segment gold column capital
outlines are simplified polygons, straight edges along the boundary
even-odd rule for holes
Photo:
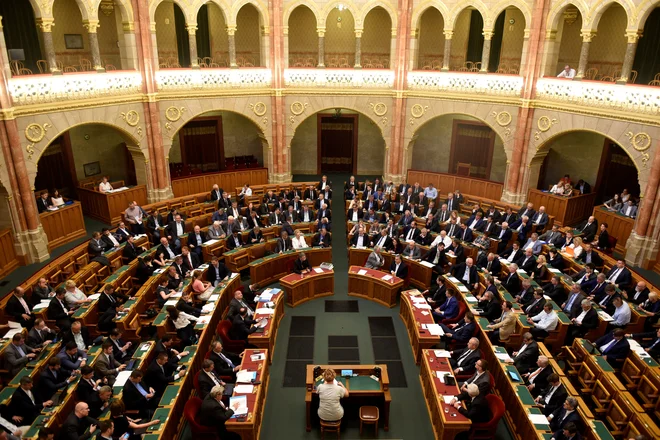
[[[186,27],[187,31],[189,35],[194,36],[196,33],[197,28],[197,24],[193,23],[194,24],[187,24]]]
[[[323,37],[325,36],[326,28],[324,27],[318,27],[316,30],[318,37]]]
[[[39,18],[41,19],[37,19],[37,25],[41,30],[43,32],[52,32],[52,27],[54,27],[55,26],[54,19],[50,18]]]
[[[357,38],[361,38],[363,33],[363,29],[356,29],[354,30],[355,34],[356,39]]]
[[[415,39],[419,38],[419,36],[420,30],[416,28],[411,28],[410,37],[410,38]],[[394,34],[393,36],[395,36]]]
[[[630,44],[634,44],[638,42],[638,40],[642,35],[640,31],[638,30],[627,30],[625,34],[625,36],[627,39],[627,43]]]
[[[592,42],[592,40],[596,35],[596,31],[589,29],[582,29],[580,34],[582,38],[582,41],[588,43]]]
[[[97,29],[101,26],[98,20],[88,20],[83,22],[83,26],[88,32],[89,33],[97,33]]]
[[[135,27],[134,22],[122,22],[122,29],[124,33],[132,33],[135,31]]]
[[[445,37],[445,39],[452,39],[454,33],[453,30],[449,29],[450,30],[445,29],[443,32],[443,34]]]
[[[494,36],[494,31],[492,30],[484,30],[482,34],[483,35],[485,40],[492,40],[493,34]]]
[[[235,35],[236,29],[237,31],[237,26],[235,25],[228,25],[226,29],[227,29],[227,31],[228,35],[232,36]]]

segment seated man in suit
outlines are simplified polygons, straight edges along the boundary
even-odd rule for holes
[[[32,315],[32,311],[25,298],[25,291],[21,286],[15,288],[12,295],[7,302],[5,310],[5,315],[11,320],[19,323],[22,327],[30,329],[34,323],[34,316]]]
[[[537,396],[546,389],[548,382],[548,378],[553,372],[552,366],[550,366],[548,357],[541,355],[535,361],[536,368],[529,369],[529,372],[522,374],[525,384],[532,395]]]
[[[97,391],[90,396],[89,400],[84,401],[89,405],[90,410],[89,415],[94,418],[100,417],[103,412],[109,407],[110,403],[110,399],[113,393],[112,388],[106,385],[100,387]]]
[[[125,369],[126,365],[125,364],[121,364],[115,360],[113,353],[113,348],[114,346],[112,342],[107,341],[102,344],[102,352],[98,356],[94,364],[94,369],[97,377],[101,379],[107,379],[108,385],[112,386],[116,379],[117,374]]]
[[[172,382],[176,381],[185,374],[185,370],[181,371],[182,366],[176,366],[170,363],[166,353],[160,353],[149,366],[144,377],[144,381],[146,385],[152,388],[155,392],[154,398],[159,401],[168,385]]]
[[[152,387],[148,387],[143,381],[144,373],[139,370],[133,370],[129,378],[124,385],[122,398],[127,410],[138,410],[142,418],[150,418],[153,411],[158,405],[159,399],[157,399],[155,391]]]
[[[61,372],[66,375],[77,374],[79,373],[81,367],[85,366],[87,361],[87,356],[85,352],[79,351],[75,342],[69,341],[57,355],[61,363]]]
[[[512,359],[511,363],[513,363],[517,370],[523,374],[529,372],[538,359],[539,353],[538,343],[533,338],[532,334],[529,332],[525,332],[522,336],[523,341],[520,348],[512,353]]]
[[[160,340],[156,342],[154,349],[154,353],[157,357],[157,355],[162,352],[168,354],[168,358],[170,363],[177,364],[181,359],[189,354],[188,350],[180,352],[173,348],[174,344],[174,341],[171,335],[165,334]]]
[[[565,312],[569,319],[576,318],[582,311],[581,304],[585,297],[581,292],[580,286],[576,284],[571,286],[570,291],[565,302],[562,303],[560,307]]]
[[[226,240],[226,246],[228,250],[232,250],[243,246],[243,243],[242,236],[237,229],[233,229],[231,234]]]
[[[584,337],[590,330],[598,327],[599,319],[596,310],[593,308],[590,300],[584,299],[581,303],[582,312],[576,317],[571,319],[572,323],[569,328],[567,338],[565,345],[569,345],[572,344],[573,340],[578,337]]]
[[[556,304],[561,304],[567,299],[566,293],[562,284],[560,275],[555,275],[551,278],[550,282],[542,286],[545,295],[549,296]]]
[[[558,408],[551,414],[547,417],[550,424],[550,429],[554,432],[553,436],[556,440],[560,434],[561,436],[561,431],[569,422],[580,423],[580,417],[577,411],[578,402],[576,398],[569,396],[563,403],[562,407]]]
[[[138,246],[135,244],[135,240],[133,236],[129,236],[122,252],[122,255],[127,261],[129,263],[133,261],[142,253],[147,249],[142,246]]]
[[[447,342],[467,343],[474,334],[476,326],[475,317],[471,312],[467,312],[464,316],[464,318],[457,323],[448,325],[440,324],[441,327],[445,333],[442,338]]]
[[[444,304],[447,299],[446,292],[446,287],[444,283],[444,279],[442,275],[438,275],[436,278],[435,283],[428,289],[422,292],[422,296],[423,295],[427,297],[427,302],[433,307],[439,307]]]
[[[310,273],[312,269],[310,264],[304,252],[300,252],[297,259],[294,261],[294,265],[293,272],[299,274],[303,274]]]
[[[571,277],[573,281],[580,285],[582,289],[584,289],[587,293],[596,284],[596,280],[597,276],[595,272],[594,273],[595,265],[592,263],[587,263],[581,271]],[[602,280],[597,284],[601,284],[605,281],[605,276],[606,275],[602,274]]]
[[[209,393],[203,401],[198,414],[199,424],[205,426],[215,428],[220,439],[227,440],[240,440],[241,436],[233,432],[228,431],[224,423],[230,419],[234,412],[241,404],[236,401],[231,409],[226,407],[222,401],[224,390],[224,386],[218,385],[213,387]]]
[[[293,249],[292,243],[288,233],[282,230],[280,238],[277,239],[277,245],[276,243],[275,253],[281,253],[289,251]]]
[[[594,216],[590,216],[587,220],[583,222],[574,229],[582,233],[583,242],[588,243],[593,241],[598,231],[598,222]]]
[[[531,248],[527,248],[524,252],[524,254],[519,261],[519,267],[525,271],[528,275],[532,275],[532,273],[537,263]]]
[[[40,414],[44,407],[49,407],[53,405],[53,400],[48,400],[44,401],[38,394],[32,391],[34,386],[32,378],[28,376],[25,376],[20,379],[20,385],[13,393],[5,415],[12,422],[18,426],[30,426],[35,419]]]
[[[7,347],[4,352],[5,369],[9,370],[9,375],[13,377],[33,359],[36,357],[40,349],[34,349],[25,344],[25,338],[21,333],[17,333],[12,338],[12,342]]]
[[[373,250],[368,257],[366,262],[364,266],[369,269],[378,269],[383,266],[385,261],[381,253],[381,248],[377,244]]]
[[[593,248],[592,243],[583,244],[584,252],[580,253],[576,259],[581,262],[585,264],[589,264],[590,263],[597,267],[601,267],[603,264],[603,260],[597,252]]]
[[[644,303],[648,299],[650,291],[645,282],[640,280],[636,285],[634,289],[629,293],[623,290],[622,293],[623,297],[628,301],[638,305]]]
[[[509,292],[514,294],[519,291],[520,287],[520,279],[517,273],[518,267],[517,263],[511,263],[508,267],[508,273],[505,278],[501,279],[495,279],[495,283],[496,285],[500,284]]]
[[[524,252],[520,249],[520,245],[517,241],[513,241],[512,246],[499,253],[501,258],[505,259],[508,262],[512,263],[521,264],[520,263],[524,257]]]
[[[481,299],[476,306],[482,311],[479,315],[485,318],[490,322],[498,318],[501,314],[501,305],[499,299],[494,295],[492,291],[488,290],[481,295]]]
[[[71,341],[75,341],[79,351],[87,352],[87,350],[91,347],[92,341],[86,328],[81,325],[83,324],[79,321],[75,321],[71,326],[70,330],[64,333],[61,341],[65,344]]]
[[[479,340],[475,337],[469,338],[469,340],[466,348],[450,352],[451,356],[450,361],[450,365],[455,375],[460,373],[467,374],[472,373],[475,369],[475,364],[481,357],[481,353],[479,349]]]
[[[322,247],[326,248],[331,246],[331,236],[325,228],[322,228],[314,237],[312,241],[312,246],[317,247]]]
[[[473,233],[471,229],[467,227],[467,224],[463,223],[460,225],[460,229],[456,235],[456,239],[457,238],[462,241],[465,242],[469,243],[473,241],[474,237]]]
[[[491,384],[492,376],[488,370],[488,362],[484,359],[479,359],[475,364],[475,373],[460,386],[460,393],[449,403],[452,405],[457,401],[464,401],[470,398],[467,392],[467,388],[470,384],[474,384],[478,386],[480,394],[484,396],[488,395],[491,391]]]
[[[658,330],[648,332],[632,334],[625,334],[626,338],[632,338],[641,341],[640,343],[646,352],[652,357],[656,359],[660,359],[660,328],[656,329]],[[649,342],[644,341],[645,339],[649,339]]]
[[[34,327],[28,332],[27,345],[33,348],[42,348],[48,346],[56,337],[56,335],[50,331],[50,330],[46,325],[43,319],[37,318],[35,321]]]
[[[403,262],[401,257],[398,253],[394,259],[390,266],[390,274],[399,278],[404,279],[408,276],[408,268],[407,264]]]
[[[195,225],[192,231],[188,235],[187,245],[197,256],[198,258],[202,259],[203,250],[202,245],[206,240],[205,234],[201,231],[201,227],[199,225]]]
[[[230,382],[235,382],[236,378],[236,373],[240,368],[241,358],[243,354],[237,354],[225,351],[221,342],[222,341],[214,341],[211,345],[211,350],[208,359],[213,362],[213,370],[218,377],[228,377]]]
[[[613,365],[620,365],[630,352],[630,346],[628,341],[625,337],[625,330],[618,328],[596,340],[595,345],[599,350],[604,358]]]
[[[558,324],[558,316],[556,311],[554,311],[552,303],[546,302],[543,306],[543,310],[535,315],[529,315],[528,321],[532,327],[530,331],[537,340],[542,340],[549,336],[549,332],[554,331]]]
[[[60,428],[59,433],[59,439],[66,440],[76,439],[83,440],[90,439],[92,432],[85,434],[92,426],[96,427],[100,425],[99,421],[89,416],[90,409],[88,404],[85,402],[78,402],[75,406],[74,411],[66,419]]]
[[[57,357],[51,357],[48,362],[48,366],[41,374],[38,384],[38,391],[43,400],[51,400],[56,392],[66,387],[68,384],[77,378],[74,374],[65,372],[61,370],[61,360]]]
[[[493,343],[498,343],[507,340],[511,334],[515,331],[515,324],[517,320],[516,315],[512,310],[513,304],[509,301],[504,301],[502,304],[502,312],[501,316],[486,327],[495,331],[489,333],[489,337]]]
[[[463,415],[474,423],[484,423],[491,419],[492,415],[491,411],[485,396],[480,394],[479,387],[474,383],[467,385],[466,390],[468,397],[465,401],[467,409],[463,408],[460,401],[454,402],[454,407]]]
[[[526,251],[527,249],[531,249],[534,255],[538,255],[541,253],[543,244],[539,239],[538,234],[534,232],[527,241],[522,247],[523,251]]]
[[[213,286],[217,286],[220,282],[224,280],[231,275],[231,272],[224,263],[220,262],[217,256],[214,255],[211,260],[211,264],[207,271],[207,281],[213,285]]]
[[[525,314],[531,317],[535,316],[542,312],[546,301],[543,290],[537,287],[534,291],[533,297],[528,302],[524,303],[522,307]]]
[[[454,291],[447,289],[445,293],[447,299],[445,301],[441,306],[436,308],[432,310],[432,315],[435,321],[439,322],[446,319],[453,319],[458,316],[459,312],[458,300],[454,296]]]
[[[218,377],[214,371],[214,362],[210,359],[204,359],[202,362],[202,366],[201,370],[197,374],[197,381],[199,385],[198,392],[199,392],[199,396],[202,400],[208,395],[213,387],[220,385],[225,386],[226,384],[223,380]]]
[[[547,231],[540,236],[539,239],[546,242],[550,247],[560,248],[563,243],[563,236],[559,229],[558,224],[553,224],[551,230]]]
[[[539,393],[535,400],[536,404],[540,407],[543,413],[546,417],[552,414],[556,410],[561,407],[567,396],[567,391],[562,383],[559,375],[553,372],[554,373],[549,374],[547,378],[548,386]]]
[[[132,348],[132,344],[130,341],[126,342],[121,339],[122,335],[121,331],[116,328],[110,332],[107,340],[113,344],[113,354],[116,360],[120,362],[128,361],[131,357],[134,351]]]
[[[258,322],[251,319],[247,316],[247,309],[243,307],[239,309],[239,313],[234,318],[229,333],[231,340],[241,340],[247,342],[249,335],[257,331],[257,326],[250,327]]]
[[[458,238],[454,238],[451,245],[446,249],[446,254],[455,257],[457,263],[463,262],[465,258],[464,249],[459,239]]]
[[[103,289],[103,292],[100,294],[97,305],[98,311],[101,313],[105,312],[108,308],[113,307],[118,308],[130,298],[116,291],[112,284],[106,284]]]
[[[544,230],[549,220],[546,210],[544,206],[540,206],[539,211],[530,217],[532,226],[536,228],[536,231],[541,232]]]
[[[479,278],[476,266],[474,264],[474,260],[471,258],[467,258],[464,263],[456,264],[452,269],[452,275],[464,284],[470,291],[474,292],[479,289]]]
[[[501,269],[501,264],[496,254],[491,252],[486,255],[485,253],[477,260],[477,264],[478,268],[482,268],[485,272],[496,277],[500,275]]]
[[[625,265],[625,260],[619,259],[616,264],[608,273],[606,278],[607,282],[613,284],[617,287],[622,290],[626,289],[630,284],[632,280],[632,276],[630,271]]]

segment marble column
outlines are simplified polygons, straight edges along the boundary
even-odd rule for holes
[[[410,71],[419,69],[419,29],[411,28],[409,42],[410,52],[410,56],[408,70]]]
[[[482,52],[481,67],[479,73],[483,74],[488,73],[489,60],[490,54],[491,43],[494,32],[491,30],[484,30],[483,33],[484,38],[484,42]]]
[[[44,50],[48,63],[51,73],[55,75],[62,74],[62,71],[58,68],[52,35],[52,26],[54,26],[54,19],[40,19],[37,23],[40,28],[41,27]]]
[[[452,38],[453,34],[453,30],[444,30],[445,41],[444,46],[443,59],[443,63],[441,71],[449,71],[450,67],[451,49]]]
[[[355,59],[354,68],[356,69],[360,69],[362,68],[361,63],[361,39],[363,31],[362,29],[356,29],[355,32]]]
[[[94,20],[92,21],[88,21],[83,23],[83,25],[86,29],[88,31],[88,35],[92,57],[93,69],[98,72],[101,73],[105,72],[105,68],[102,62],[98,40],[98,36],[97,31],[100,25],[98,20]]]
[[[630,80],[630,76],[634,60],[639,37],[639,33],[635,30],[636,31],[627,31],[627,45],[621,73],[621,77],[617,79],[616,84],[626,84]]]
[[[584,76],[585,71],[587,70],[589,54],[590,46],[592,40],[596,33],[595,31],[587,30],[583,30],[581,33],[582,39],[583,37],[577,72],[576,73],[575,80],[581,80]]]
[[[188,32],[189,40],[189,46],[191,69],[200,69],[198,60],[196,40],[196,36],[197,24],[187,24],[186,27]]]
[[[235,33],[237,29],[236,24],[231,26],[227,26],[228,40],[229,58],[230,68],[238,68],[236,61]]]
[[[317,28],[318,42],[318,61],[317,68],[324,68],[325,66],[324,59],[325,61],[325,52],[324,54],[325,47],[324,38],[325,32],[325,28]]]
[[[528,55],[529,47],[529,41],[530,37],[531,29],[527,28],[524,30],[523,49],[522,47],[521,58],[519,68],[519,75],[523,77],[527,67],[527,63],[529,59]]]

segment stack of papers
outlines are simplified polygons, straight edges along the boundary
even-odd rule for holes
[[[434,350],[434,355],[438,358],[450,358],[451,356],[450,352],[446,350]]]
[[[165,307],[171,305],[175,307],[178,301],[175,299],[169,299],[164,305]]]
[[[442,328],[439,324],[427,324],[427,330],[434,336],[443,336],[444,332]]]
[[[218,294],[213,294],[208,298],[207,302],[215,302],[219,299],[220,295]]]
[[[215,303],[211,302],[209,302],[202,307],[202,311],[209,312],[209,313],[214,311],[215,309]]]
[[[358,271],[358,275],[365,275],[367,274],[367,270],[362,269]]]
[[[273,293],[265,291],[258,296],[258,301],[261,302],[267,302],[271,301],[272,297],[273,297]]]
[[[236,378],[236,382],[239,383],[250,383],[254,380],[256,379],[256,371],[253,371],[241,370],[237,373]]]
[[[444,403],[449,405],[452,400],[453,400],[454,396],[450,396],[444,395],[443,397]]]
[[[48,307],[50,303],[50,299],[46,300],[42,300],[41,302],[37,304],[33,307],[33,311]]]
[[[88,298],[88,299],[93,300],[98,300],[100,297],[100,293],[96,293],[96,294],[89,295]]]
[[[542,414],[528,414],[528,417],[531,422],[536,425],[548,425],[549,423],[547,417]]]
[[[497,358],[506,362],[511,362],[513,361],[511,357],[506,353],[495,353],[495,354]]]
[[[23,329],[20,323],[15,322],[11,321],[8,321],[8,323],[10,330],[5,334],[3,338],[8,339],[12,338],[15,334],[21,333]]]
[[[254,387],[253,385],[237,385],[234,389],[234,393],[239,394],[249,394],[253,393]]]
[[[210,240],[202,244],[203,247],[208,246],[216,243],[220,241],[217,239],[212,239],[214,240]]]
[[[603,321],[610,322],[614,320],[610,315],[605,312],[601,310],[597,312],[599,313],[598,314]]]
[[[314,272],[318,273],[322,273],[324,272],[323,269],[317,267],[313,269],[314,271]]]
[[[244,396],[240,396],[230,397],[229,407],[235,411],[233,417],[243,415],[247,415],[248,411],[247,402],[247,397],[243,395]],[[234,406],[238,401],[239,405],[235,410]]]
[[[453,283],[460,283],[460,281],[456,278],[452,276],[449,276],[448,279]]]
[[[458,286],[458,290],[463,293],[468,293],[470,292],[468,288],[461,284],[461,285]]]
[[[424,266],[431,268],[435,267],[434,266],[432,263],[425,261],[421,261],[420,264],[422,264]]]
[[[255,310],[255,314],[260,314],[271,315],[274,313],[274,309],[266,308],[259,308]]]
[[[465,296],[466,301],[467,301],[471,303],[477,303],[478,301],[479,300],[475,297],[471,295],[466,295],[468,296]]]
[[[256,362],[256,361],[265,360],[266,356],[265,357],[265,353],[258,353],[250,356],[251,361]]]
[[[113,387],[123,387],[132,372],[133,371],[123,370],[117,374]]]
[[[197,324],[207,324],[210,322],[211,316],[209,315],[205,315],[207,316],[201,316],[196,320]]]
[[[421,302],[417,303],[413,303],[416,308],[421,309],[431,309],[433,308],[429,305],[425,303]]]
[[[387,281],[393,278],[392,275],[386,274],[388,275],[384,275],[381,279],[385,281]]]
[[[436,371],[436,375],[439,379],[441,383],[445,383],[445,376],[451,375],[451,372],[441,371]]]

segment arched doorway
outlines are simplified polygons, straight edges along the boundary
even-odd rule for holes
[[[627,41],[625,34],[627,23],[627,14],[623,7],[617,3],[612,3],[603,13],[598,22],[596,37],[593,40],[589,53],[588,71],[596,72],[592,79],[610,82],[614,82],[621,77],[621,70],[626,51]]]
[[[571,181],[575,183],[582,179],[591,186],[591,191],[596,193],[596,205],[611,198],[614,193],[621,193],[624,188],[635,198],[639,198],[640,192],[638,170],[627,151],[610,138],[596,132],[583,130],[577,130],[560,134],[550,139],[540,146],[530,164],[530,188],[548,190],[566,174],[570,175]],[[537,176],[539,181],[533,181]]]
[[[443,64],[445,43],[444,28],[444,19],[440,11],[434,7],[428,7],[421,15],[419,22],[418,55],[414,68],[424,70],[441,70]]]
[[[318,50],[317,21],[313,11],[305,5],[300,5],[294,9],[290,15],[287,25],[289,29],[288,36],[288,66],[301,68],[305,67],[310,68],[316,67],[318,62]]]
[[[186,27],[186,23],[185,16],[181,8],[176,2],[170,1],[162,1],[155,10],[156,41],[159,64],[160,68],[174,68],[189,67],[191,64],[190,56],[189,37]]]
[[[483,51],[484,41],[483,31],[484,27],[484,22],[483,17],[480,11],[471,7],[467,7],[460,12],[454,23],[454,34],[452,39],[450,55],[450,70],[469,71],[478,72],[481,68],[481,64]]]
[[[203,113],[188,122],[173,136],[172,143],[168,156],[171,178],[174,179],[192,175],[244,168],[255,168],[264,166],[268,143],[261,128],[245,116],[231,111],[218,110]]]
[[[660,7],[655,7],[650,13],[644,24],[643,30],[638,42],[633,65],[633,69],[637,74],[637,78],[630,78],[634,83],[641,84],[647,84],[656,86],[660,86]]]
[[[382,7],[375,7],[368,12],[364,20],[364,30],[361,43],[361,58],[360,63],[363,68],[369,68],[388,69],[390,65],[391,37],[392,20],[388,12]]]
[[[523,50],[525,29],[527,25],[523,12],[515,6],[510,6],[500,13],[495,22],[490,51],[488,71],[504,74],[519,74],[522,60],[522,54]]]
[[[4,35],[5,47],[13,76],[25,75],[50,72],[47,63],[43,64],[37,62],[45,59],[40,44],[37,26],[28,26],[27,23],[35,23],[35,12],[29,0],[7,0],[0,2],[0,15],[2,19],[2,31]]]
[[[291,142],[291,174],[300,174],[343,173],[365,175],[382,175],[384,170],[385,150],[385,141],[381,129],[376,122],[363,114],[350,109],[340,108],[331,108],[316,113],[308,117],[297,127]]]
[[[239,67],[258,67],[263,66],[267,67],[267,56],[261,48],[261,42],[260,29],[262,18],[258,10],[254,5],[248,3],[241,8],[236,17],[236,32],[235,36],[236,46],[236,62]]]
[[[354,67],[355,61],[355,32],[354,17],[351,12],[340,4],[336,7],[331,9],[326,19],[325,48],[325,66],[332,68],[350,68]]]
[[[549,20],[554,20],[548,23],[548,27],[550,38],[546,42],[548,49],[543,69],[544,76],[555,77],[563,70],[565,65],[569,65],[573,69],[577,71],[582,42],[581,31],[583,18],[580,10],[574,4],[569,4],[560,11],[556,13],[554,17],[549,17]]]
[[[459,164],[469,164],[470,170],[470,177],[481,178],[498,182],[504,182],[507,158],[502,139],[492,128],[477,118],[461,114],[446,114],[429,120],[417,129],[408,147],[413,152],[410,164],[410,169],[443,173],[456,174]]]

